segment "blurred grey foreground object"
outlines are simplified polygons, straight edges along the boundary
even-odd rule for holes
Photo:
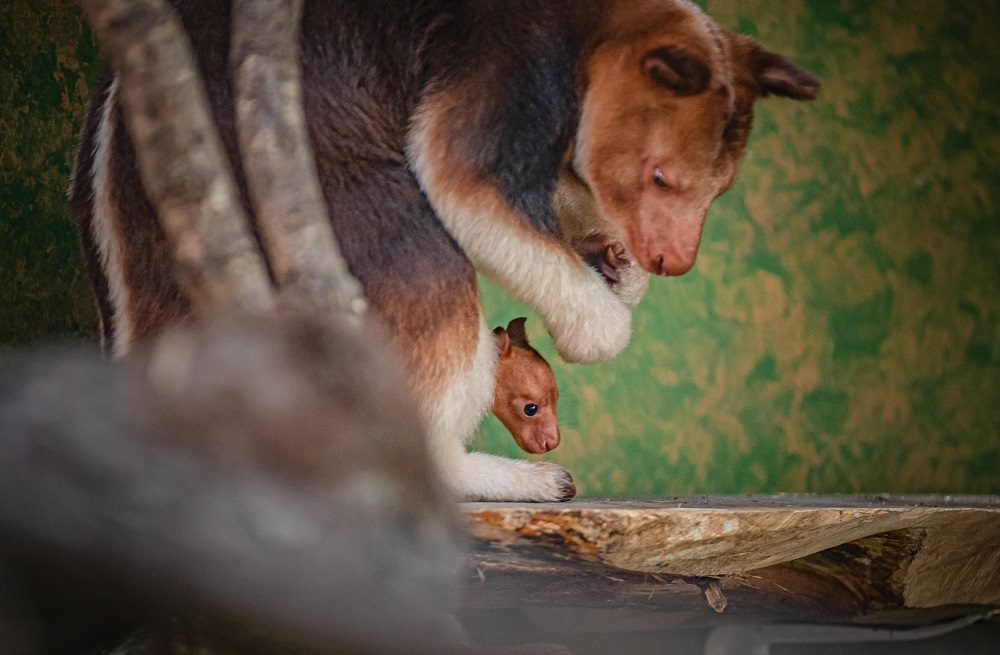
[[[282,318],[236,317],[201,328],[190,325],[174,329],[125,364],[112,364],[96,354],[69,350],[25,358],[0,374],[0,588],[0,647],[3,654],[74,652],[142,625],[155,633],[165,617],[196,618],[198,628],[183,634],[222,645],[219,652],[285,652],[284,645],[316,652],[450,652],[448,612],[454,600],[458,526],[454,509],[439,489],[429,461],[416,410],[406,394],[401,373],[380,344],[324,314],[322,322],[292,312]]]
[[[457,589],[458,515],[434,477],[419,413],[379,328],[371,325],[321,208],[308,199],[315,180],[298,105],[297,30],[301,1],[241,0],[236,3],[234,68],[240,69],[241,137],[252,148],[249,181],[265,236],[261,253],[241,205],[188,41],[170,5],[163,0],[80,0],[117,78],[118,97],[147,193],[171,247],[175,271],[194,312],[188,323],[151,337],[122,364],[72,350],[25,358],[0,377],[0,655],[82,654],[103,646],[118,655],[284,652],[446,653],[453,647],[450,615]]]

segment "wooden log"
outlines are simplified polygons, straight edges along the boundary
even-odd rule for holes
[[[648,501],[588,501],[566,504],[465,504],[464,509],[474,541],[473,553],[467,560],[467,608],[549,606],[687,611],[712,623],[712,613],[740,619],[832,621],[865,620],[919,621],[924,617],[940,617],[952,608],[1000,606],[1000,497],[837,497],[775,496],[771,497],[713,497]]]

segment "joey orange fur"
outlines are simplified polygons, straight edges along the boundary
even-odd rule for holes
[[[498,348],[498,359],[495,376],[496,382],[492,412],[510,432],[517,444],[525,451],[534,454],[541,454],[556,448],[560,441],[557,414],[558,389],[554,374],[548,363],[528,342],[524,328],[525,318],[518,318],[511,321],[507,328],[497,327],[494,331]]]

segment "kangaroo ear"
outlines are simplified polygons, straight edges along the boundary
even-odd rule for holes
[[[506,329],[512,343],[519,346],[526,347],[530,347],[525,330],[526,317],[519,317],[510,321]]]
[[[682,96],[696,95],[706,90],[711,79],[711,71],[708,64],[700,57],[675,46],[662,46],[647,53],[643,61],[643,69],[654,82]]]
[[[820,80],[811,74],[801,69],[783,56],[759,48],[754,57],[754,72],[759,86],[761,98],[772,95],[799,100],[811,100],[815,99],[821,84]]]
[[[783,56],[766,50],[752,38],[741,34],[727,33],[732,55],[734,70],[741,79],[752,78],[757,88],[757,96],[762,97],[772,95],[799,100],[814,100],[821,85],[820,79],[800,68]]]
[[[500,356],[503,357],[509,355],[511,350],[511,341],[508,332],[502,327],[496,327],[493,331],[496,336],[496,341]]]

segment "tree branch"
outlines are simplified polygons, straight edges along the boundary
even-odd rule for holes
[[[178,282],[200,315],[236,308],[260,312],[272,306],[273,296],[265,265],[257,250],[239,201],[225,155],[211,116],[203,88],[186,36],[171,9],[163,0],[80,0],[109,60],[120,80],[120,98],[137,155],[142,182],[173,248]]]
[[[233,73],[240,148],[254,208],[270,263],[280,290],[290,289],[315,306],[342,311],[353,316],[361,315],[366,305],[360,284],[352,277],[340,252],[322,195],[306,128],[302,101],[298,39],[303,0],[235,0],[233,4],[232,40],[230,62]]]

